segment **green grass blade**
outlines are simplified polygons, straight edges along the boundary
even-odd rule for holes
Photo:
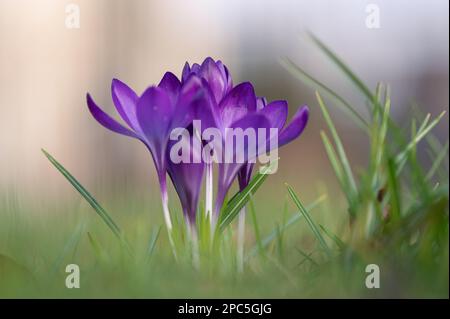
[[[281,226],[281,231],[285,231],[292,226],[298,222],[303,216],[298,212],[294,212],[285,224]],[[277,234],[277,230],[273,229],[261,242],[263,249],[266,249],[276,238]],[[322,195],[312,203],[305,208],[309,211],[315,208],[326,199],[326,195]],[[259,249],[258,245],[256,245],[251,249],[250,249],[245,259],[247,261],[258,253]]]
[[[431,118],[431,114],[429,112],[425,117],[425,118],[422,123],[418,130],[418,132],[422,132],[426,127],[429,122],[430,118]]]
[[[381,176],[384,174],[383,167],[381,164],[386,152],[386,139],[389,126],[390,127],[389,123],[390,115],[390,109],[391,105],[390,94],[387,89],[385,100],[384,107],[381,119],[376,122],[374,121],[372,138],[371,143],[372,148],[371,161],[371,179],[372,181],[370,186],[375,193],[378,189],[379,185],[377,184],[382,178]]]
[[[294,191],[287,183],[286,186],[288,190],[288,192],[295,204],[298,208],[300,212],[306,220],[309,226],[316,237],[319,243],[330,258],[331,254],[331,251],[326,242],[320,233],[317,227],[307,211]]]
[[[108,257],[105,251],[100,244],[90,232],[87,232],[88,237],[89,241],[90,244],[93,249],[94,253],[98,259],[99,260],[105,262],[108,260]]]
[[[257,217],[255,208],[251,199],[249,202],[250,203],[249,208],[255,235],[256,244],[258,251],[261,256],[261,257],[265,257],[265,253],[263,244],[262,244],[260,232],[259,227],[257,220]]]
[[[253,195],[266,179],[276,163],[276,160],[270,164],[266,166],[261,168],[260,172],[255,176],[245,189],[236,195],[226,206],[224,210],[220,215],[219,224],[218,230],[221,232],[230,224],[239,213],[240,211],[250,199],[252,195]]]
[[[341,97],[335,92],[319,81],[317,80],[290,60],[287,57],[280,62],[292,75],[311,87],[316,90],[319,90],[330,99],[336,103],[336,105],[342,109],[349,114],[358,126],[365,131],[368,132],[369,125],[365,119],[345,100]]]
[[[395,221],[399,220],[401,216],[401,201],[399,185],[396,173],[397,168],[394,160],[390,158],[387,163],[388,187],[389,192],[390,196],[390,211],[392,216],[392,220]]]
[[[333,169],[337,177],[342,189],[344,190],[348,187],[346,181],[343,176],[343,170],[342,165],[337,157],[336,153],[328,137],[324,131],[321,131],[320,133],[326,152]]]
[[[377,117],[378,114],[381,114],[381,109],[382,111],[380,100],[381,102],[382,97],[382,93],[384,88],[384,84],[382,82],[378,82],[376,87],[374,96],[373,103],[374,107],[372,111],[372,117],[373,121],[375,121]]]
[[[301,250],[302,249],[296,248],[296,251],[305,258],[296,266],[299,267],[302,263],[303,265],[304,261],[308,261],[315,266],[316,266],[320,265],[311,257],[312,253],[306,253]]]
[[[56,260],[52,268],[55,273],[59,270],[63,262],[67,255],[72,251],[74,256],[77,247],[86,227],[86,220],[81,220],[78,224],[75,230],[68,240],[67,241],[61,253]]]
[[[372,92],[362,80],[348,67],[346,63],[340,58],[318,38],[310,32],[307,33],[315,45],[345,74],[350,81],[364,96],[364,97],[370,102],[366,104],[368,111],[372,114],[381,109],[381,105],[379,102],[381,98],[380,94],[382,89],[382,84],[378,83],[374,95]],[[397,126],[389,116],[389,126],[394,129],[398,130]],[[369,125],[367,121],[364,120],[365,126],[361,127],[368,133],[370,133],[368,129]],[[354,113],[359,114],[353,107],[351,112]],[[359,116],[359,120],[363,119],[362,116]],[[323,89],[322,92],[327,93]],[[307,77],[307,74],[303,75]],[[385,92],[388,92],[387,88]],[[373,109],[371,106],[372,103]],[[354,114],[351,116],[354,117]]]
[[[351,194],[355,194],[357,190],[355,180],[346,154],[343,145],[335,127],[326,107],[319,93],[316,90],[316,95],[318,102],[330,131],[337,149],[337,153],[340,159],[342,165],[343,171],[343,177],[345,177],[347,186],[350,188]]]
[[[391,106],[391,102],[390,93],[385,93],[387,94],[384,107],[382,120],[381,123],[379,133],[379,140],[380,144],[385,146],[385,143],[389,126],[390,112]],[[379,155],[378,163],[380,163],[381,159],[381,155]]]
[[[149,262],[154,252],[157,241],[159,237],[160,233],[162,227],[160,226],[158,227],[152,231],[152,234],[149,242],[149,246],[146,259],[147,263]]]
[[[436,136],[435,136],[431,133],[426,136],[427,143],[431,152],[434,154],[434,157],[437,157],[440,152],[444,146],[441,143]]]
[[[280,260],[283,260],[283,239],[280,225],[277,223],[275,228],[276,230],[276,246],[278,254]]]
[[[130,253],[132,253],[131,249],[128,244],[123,237],[123,233],[119,227],[110,216],[106,211],[88,191],[77,181],[75,177],[71,174],[54,158],[47,152],[43,148],[42,151],[48,159],[56,168],[72,185],[83,197],[90,205],[101,218],[114,234],[121,242]]]
[[[416,201],[418,197],[422,202],[430,202],[432,190],[428,185],[422,166],[419,162],[418,157],[418,149],[415,143],[407,154],[407,160],[409,164],[410,168],[411,181],[414,186],[413,190],[416,196]]]
[[[326,235],[332,240],[333,240],[340,250],[343,250],[346,246],[344,242],[336,235],[332,233],[328,230],[322,225],[319,224],[319,226]]]
[[[446,180],[448,175],[448,171],[445,165],[441,165],[444,160],[448,158],[448,139],[444,146],[434,134],[430,132],[430,133],[426,135],[425,139],[427,143],[427,152],[431,161],[433,162],[432,166],[427,174],[427,180],[431,179],[434,175],[438,175],[440,179]],[[412,103],[413,113],[419,118],[424,116],[417,103]],[[445,152],[444,149],[447,149]]]
[[[446,113],[444,110],[441,114],[425,127],[423,124],[419,127],[422,129],[417,131],[417,132],[412,139],[408,144],[403,151],[398,154],[395,160],[396,160],[396,164],[398,167],[397,173],[399,173],[403,167],[406,162],[408,152],[426,136],[440,121]],[[425,118],[425,121],[428,122]]]
[[[321,50],[323,52],[335,63],[338,67],[351,81],[364,95],[368,100],[373,101],[374,97],[371,91],[364,83],[338,56],[334,53],[322,42],[314,35],[311,33],[308,34],[313,41]]]
[[[447,141],[444,146],[441,150],[433,160],[433,162],[432,166],[427,174],[426,179],[429,180],[433,177],[441,166],[442,163],[445,159],[448,153],[449,147],[449,141]]]

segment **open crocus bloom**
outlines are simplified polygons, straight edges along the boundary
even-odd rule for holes
[[[182,88],[180,81],[174,74],[167,72],[158,86],[150,86],[140,97],[124,83],[118,80],[113,80],[111,85],[112,97],[116,109],[127,126],[119,123],[99,108],[88,93],[87,98],[87,104],[91,113],[97,121],[105,127],[117,133],[135,138],[143,142],[150,152],[154,161],[160,185],[165,221],[169,231],[172,225],[168,208],[168,200],[166,178],[168,160],[166,156],[170,133],[174,128],[187,126],[192,120],[192,109],[201,97],[200,87],[196,87],[188,81]]]
[[[197,76],[206,82],[211,91],[215,101],[219,103],[232,87],[232,79],[230,74],[227,68],[220,60],[216,62],[212,58],[208,57],[203,62],[201,65],[194,63],[191,68],[189,64],[190,63],[186,62],[182,72],[182,82],[184,83],[190,76],[195,75]]]
[[[191,163],[174,163],[170,157],[170,149],[174,143],[171,139],[171,132],[176,129],[185,128],[191,131],[191,138],[188,143],[192,144],[197,134],[201,136],[203,131],[209,128],[216,128],[221,132],[222,139],[216,143],[223,144],[227,141],[227,129],[239,128],[245,130],[249,128],[254,130],[275,128],[280,132],[276,137],[268,136],[265,142],[273,138],[277,138],[279,148],[297,138],[303,131],[308,120],[308,107],[298,109],[289,124],[287,124],[288,106],[286,101],[275,101],[268,104],[264,98],[257,98],[251,83],[246,82],[233,86],[231,76],[227,68],[222,62],[208,58],[201,64],[185,65],[180,81],[173,73],[167,72],[157,86],[150,86],[140,97],[120,80],[113,80],[111,88],[113,102],[124,124],[118,122],[102,110],[88,94],[87,105],[94,118],[102,125],[110,130],[142,141],[151,153],[159,179],[165,220],[169,231],[172,227],[168,206],[166,172],[170,176],[179,197],[186,220],[191,226],[195,223],[204,172],[206,167],[207,211],[212,211],[212,171],[213,163],[205,163],[199,152],[193,148],[190,156],[198,159]],[[226,195],[237,176],[241,190],[249,183],[254,164],[250,160],[261,155],[259,141],[253,152],[249,151],[244,162],[218,162],[219,174],[217,184],[217,192],[214,212],[217,219]],[[201,132],[194,132],[192,128],[195,120],[202,121]],[[251,150],[246,143],[243,151]]]
[[[278,137],[278,148],[289,143],[298,137],[299,137],[305,128],[309,117],[309,110],[307,106],[301,107],[296,112],[288,125],[286,124],[288,113],[288,105],[286,101],[274,101],[268,104],[265,98],[257,98],[257,112],[264,114],[269,119],[271,128],[277,128],[279,132]],[[252,163],[247,163],[239,170],[238,177],[239,187],[241,190],[245,188],[250,181],[254,164]]]
[[[183,71],[183,78],[187,79],[194,75],[201,76],[203,85],[210,96],[207,100],[209,104],[198,117],[208,124],[201,127],[205,129],[210,126],[214,126],[222,130],[222,136],[226,139],[226,129],[239,127],[244,130],[248,128],[256,129],[261,128],[276,128],[278,132],[276,144],[280,147],[290,142],[299,136],[307,124],[309,112],[307,107],[300,107],[290,122],[287,126],[288,106],[287,101],[274,101],[267,104],[266,98],[257,98],[252,83],[244,82],[232,88],[232,82],[227,68],[222,65],[220,61],[215,63],[212,59],[208,58],[200,65],[194,64],[189,74],[189,67],[187,63]],[[227,193],[237,175],[241,190],[247,186],[250,180],[253,167],[253,163],[219,163],[219,173],[217,195],[214,211],[217,219]],[[269,135],[265,146],[271,144]],[[259,154],[246,154],[250,158]],[[257,149],[263,145],[256,145]]]
[[[190,144],[189,148],[190,152],[188,155],[191,160],[187,163],[182,162],[176,163],[170,159],[167,163],[168,165],[168,172],[179,197],[184,215],[187,219],[187,222],[191,225],[195,225],[199,197],[202,183],[205,164],[201,160],[201,155],[195,147],[193,147],[193,140],[198,137],[194,134],[190,134],[189,140],[185,142]],[[171,140],[168,145],[172,147],[175,142]],[[187,129],[192,133],[192,125]]]

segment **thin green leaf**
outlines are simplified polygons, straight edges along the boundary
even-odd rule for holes
[[[131,253],[131,250],[128,244],[123,237],[122,231],[106,211],[88,191],[77,181],[75,177],[71,174],[54,158],[47,152],[43,148],[42,151],[48,159],[57,169],[72,185],[85,199],[102,219],[111,230],[114,234],[124,245],[127,250]]]
[[[343,169],[343,177],[345,177],[348,186],[353,195],[357,192],[356,185],[351,168],[342,143],[340,138],[335,127],[326,107],[319,93],[316,90],[316,95],[318,102],[331,133],[335,144],[336,145],[337,153],[340,159]]]
[[[306,220],[309,226],[316,237],[319,243],[322,247],[328,256],[331,257],[331,251],[326,242],[320,233],[317,227],[311,218],[309,214],[292,188],[287,184],[286,185],[288,192],[295,204],[298,208],[300,212]]]
[[[273,168],[276,162],[276,160],[270,164],[266,166],[261,168],[260,171],[252,180],[243,191],[242,191],[231,200],[226,206],[220,217],[218,230],[221,232],[228,226],[239,213],[240,211],[250,199],[251,195],[253,195],[266,179]]]
[[[152,234],[149,242],[149,246],[147,256],[146,261],[149,262],[154,252],[155,247],[160,234],[161,229],[162,227],[160,226],[158,227],[152,231]]]
[[[371,187],[376,192],[378,187],[377,183],[381,180],[381,175],[383,174],[381,162],[385,153],[385,144],[387,133],[389,126],[391,100],[390,99],[390,93],[386,92],[384,107],[382,116],[381,121],[375,122],[373,127],[372,142],[372,157],[371,166],[372,178]]]
[[[290,227],[297,223],[303,216],[298,212],[294,212],[285,224],[281,226],[282,231],[286,231]],[[277,230],[273,229],[261,242],[263,249],[267,248],[274,239],[275,241],[277,234]],[[326,195],[322,195],[312,203],[306,207],[310,211],[315,208],[322,202],[326,199]],[[258,244],[248,251],[250,252],[246,255],[246,261],[257,254],[259,250]]]
[[[442,113],[427,126],[422,125],[419,127],[423,129],[417,131],[412,140],[408,144],[403,151],[398,154],[395,160],[396,160],[396,164],[398,168],[397,173],[398,175],[401,170],[406,162],[408,152],[428,134],[440,121],[442,118],[446,113],[446,111],[443,111]],[[425,119],[425,121],[429,122]]]
[[[350,115],[357,125],[365,131],[368,132],[369,125],[365,119],[345,100],[341,97],[335,92],[319,81],[310,75],[305,71],[298,66],[289,59],[285,57],[280,63],[294,76],[303,82],[316,90],[320,90],[325,95],[336,103],[337,106],[341,108]]]
[[[365,85],[363,81],[357,77],[355,73],[334,53],[322,42],[314,35],[312,33],[308,33],[310,37],[317,46],[336,64],[339,68],[364,95],[368,100],[373,101],[373,95],[369,88]]]
[[[426,136],[426,139],[429,146],[430,151],[434,154],[434,157],[437,157],[440,151],[442,150],[443,146],[436,136],[435,136],[431,133]]]
[[[382,97],[382,93],[384,86],[382,82],[378,82],[375,91],[375,93],[373,101],[374,107],[372,111],[372,116],[374,121],[376,121],[377,115],[382,113],[381,112],[382,108],[381,109],[381,104],[380,102]]]
[[[442,163],[445,159],[447,155],[449,148],[449,141],[447,141],[444,146],[441,150],[433,160],[433,162],[432,166],[427,174],[426,179],[429,180],[434,176],[440,167]]]
[[[282,234],[280,228],[281,228],[279,224],[277,223],[275,228],[276,230],[277,237],[276,244],[277,249],[280,260],[284,259],[283,258],[283,239]]]
[[[301,249],[297,248],[296,247],[297,252],[305,258],[296,266],[299,267],[302,263],[307,260],[308,261],[315,266],[316,266],[320,265],[311,257],[312,253],[308,253],[308,254],[302,251]]]
[[[347,187],[346,179],[343,176],[343,170],[342,165],[336,155],[334,148],[331,143],[328,137],[324,131],[321,131],[320,133],[327,155],[340,184],[342,189],[345,190]]]
[[[260,232],[257,220],[256,212],[252,199],[248,202],[250,203],[249,208],[252,221],[254,229],[256,244],[261,257],[265,257],[265,253],[263,244],[262,244]]]
[[[67,241],[61,253],[55,261],[53,267],[52,267],[54,272],[56,273],[60,268],[63,262],[66,257],[71,251],[75,251],[77,246],[86,227],[86,221],[84,218],[83,220],[79,222],[75,230],[68,240]]]
[[[425,117],[425,118],[422,123],[418,130],[419,133],[423,131],[427,125],[431,117],[431,115],[429,112]]]
[[[333,240],[340,250],[344,249],[346,246],[344,242],[337,236],[326,229],[323,225],[319,224],[319,226],[326,235],[332,240]]]
[[[99,243],[90,232],[87,232],[88,238],[91,245],[97,258],[102,261],[106,261],[108,258],[105,251],[104,250]]]
[[[398,181],[396,174],[397,167],[395,161],[390,157],[387,164],[388,180],[388,188],[390,196],[390,211],[392,215],[392,219],[395,221],[401,217],[401,202],[400,191]]]

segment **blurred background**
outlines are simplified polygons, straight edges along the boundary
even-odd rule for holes
[[[378,80],[391,84],[393,102],[392,111],[398,120],[410,110],[411,103],[417,102],[423,110],[435,116],[449,107],[449,4],[447,0],[342,1],[322,0],[217,1],[83,0],[0,0],[0,191],[4,194],[12,191],[22,197],[41,201],[79,197],[71,187],[49,163],[39,149],[44,148],[52,154],[86,186],[96,194],[119,192],[125,188],[130,192],[158,199],[157,186],[153,164],[147,151],[139,142],[107,131],[90,116],[85,103],[86,92],[90,92],[98,103],[108,112],[116,115],[110,96],[111,78],[119,78],[140,93],[149,85],[158,83],[165,71],[172,71],[179,76],[185,61],[200,62],[207,56],[222,60],[230,69],[235,83],[253,81],[258,94],[273,99],[288,99],[292,115],[299,105],[309,104],[312,112],[311,122],[302,137],[282,150],[279,173],[273,177],[273,194],[285,194],[282,182],[287,181],[306,196],[313,196],[324,181],[331,188],[335,182],[318,133],[324,126],[315,101],[313,90],[304,85],[281,66],[280,59],[286,56],[362,109],[365,102],[336,68],[305,36],[305,31],[310,30],[339,55],[374,89]],[[355,125],[338,111],[332,114],[337,121],[356,170],[364,164],[367,142]],[[368,28],[366,7],[371,2],[379,7],[380,28]],[[69,4],[77,5],[80,15],[79,28],[68,28],[66,24]],[[435,130],[442,138],[448,134],[448,115]]]

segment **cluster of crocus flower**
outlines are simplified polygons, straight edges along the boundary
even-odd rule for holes
[[[185,64],[180,80],[172,72],[167,72],[157,86],[151,86],[139,96],[123,82],[114,79],[111,86],[113,103],[126,125],[120,123],[106,113],[87,94],[87,105],[94,118],[103,126],[117,133],[135,138],[143,142],[151,153],[159,179],[165,222],[170,234],[172,227],[171,217],[169,212],[166,175],[170,177],[180,200],[184,215],[188,224],[195,225],[200,194],[204,177],[206,174],[206,192],[205,210],[212,220],[217,220],[227,194],[233,182],[237,179],[241,190],[245,188],[250,181],[254,165],[247,156],[247,162],[218,162],[218,178],[215,204],[213,209],[213,172],[214,162],[205,162],[196,148],[190,148],[192,157],[198,159],[187,163],[175,163],[169,156],[171,148],[175,142],[170,138],[172,130],[179,128],[193,129],[192,121],[201,120],[203,130],[213,127],[225,133],[227,128],[278,129],[277,147],[281,147],[298,137],[304,129],[308,120],[308,107],[302,107],[297,110],[289,124],[286,123],[288,112],[288,105],[286,101],[275,101],[268,103],[265,98],[257,97],[251,83],[245,82],[234,86],[228,68],[220,61],[215,61],[211,58],[206,58],[202,64]],[[193,143],[200,132],[192,132],[189,143]],[[250,156],[256,157],[261,154],[256,153]]]

